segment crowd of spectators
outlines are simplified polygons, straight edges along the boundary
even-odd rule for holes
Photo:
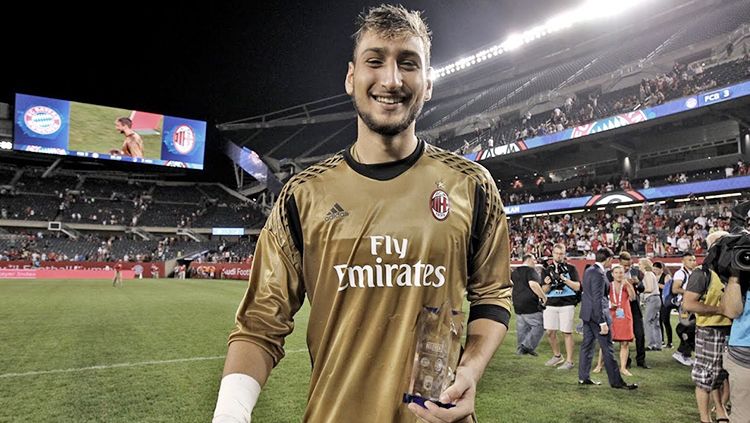
[[[706,248],[705,239],[710,230],[728,230],[731,211],[736,202],[713,202],[698,200],[680,203],[650,204],[646,202],[639,206],[625,209],[609,209],[604,211],[525,218],[511,216],[509,222],[512,257],[519,260],[526,254],[533,254],[538,257],[551,257],[553,245],[557,243],[565,244],[570,255],[590,258],[601,247],[608,247],[615,251],[629,251],[639,256],[656,257],[678,256],[689,250],[698,255],[705,254]]]
[[[549,113],[534,116],[529,110],[519,118],[500,118],[488,131],[478,131],[475,138],[471,140],[462,139],[457,146],[454,139],[440,140],[440,144],[447,148],[455,148],[457,153],[464,154],[513,142],[554,133],[573,127],[584,125],[603,118],[659,105],[671,100],[745,80],[750,79],[750,54],[746,54],[733,60],[710,67],[698,66],[689,69],[685,64],[675,63],[671,71],[658,74],[653,78],[643,78],[638,85],[625,88],[607,93],[593,91],[581,96],[569,96]]]
[[[646,189],[664,185],[671,185],[697,181],[748,175],[750,171],[750,165],[740,159],[736,164],[719,169],[706,169],[693,172],[684,172],[667,175],[663,177],[641,178],[632,181],[626,177],[611,177],[600,182],[593,178],[581,177],[579,184],[571,188],[565,188],[559,191],[550,189],[550,185],[544,176],[538,174],[525,178],[517,177],[508,182],[498,181],[498,188],[505,205],[521,204],[586,196],[597,195],[615,191],[624,191],[634,189]]]

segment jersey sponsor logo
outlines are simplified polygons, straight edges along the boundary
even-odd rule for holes
[[[33,106],[25,111],[23,118],[24,123],[27,128],[38,135],[51,135],[58,131],[62,126],[62,119],[59,113],[50,107],[44,106]]]
[[[334,219],[341,218],[348,216],[350,214],[346,211],[345,211],[339,203],[335,203],[333,207],[329,211],[326,215],[324,221],[326,222],[330,221]]]
[[[450,210],[450,200],[447,193],[441,189],[437,189],[431,194],[430,203],[431,210],[433,217],[439,221],[443,221],[448,217]]]
[[[388,235],[382,236],[370,236],[370,253],[375,258],[374,263],[351,265],[347,263],[332,266],[338,278],[340,292],[350,288],[383,288],[406,287],[430,287],[439,288],[445,284],[447,270],[445,266],[428,263],[424,263],[420,260],[413,264],[409,263],[394,263],[384,262],[383,256],[390,257],[402,261],[406,258],[408,247],[408,239],[398,239]]]

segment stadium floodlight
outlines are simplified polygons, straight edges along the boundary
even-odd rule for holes
[[[577,24],[589,21],[605,19],[616,16],[636,7],[642,3],[657,1],[655,0],[586,0],[575,8],[551,17],[542,24],[521,32],[509,35],[503,42],[457,60],[444,66],[435,68],[430,77],[433,81],[466,69],[476,64],[501,55],[506,52],[520,49],[526,44],[531,43],[555,33],[572,27]]]

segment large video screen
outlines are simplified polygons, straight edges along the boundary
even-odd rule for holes
[[[196,169],[203,169],[206,134],[206,122],[202,121],[138,111],[21,94],[16,94],[14,136],[13,149],[22,151],[72,156]]]

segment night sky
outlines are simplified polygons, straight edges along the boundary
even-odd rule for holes
[[[213,124],[239,119],[343,93],[343,82],[352,46],[350,36],[354,29],[354,18],[362,10],[381,1],[281,1],[215,2],[169,7],[158,3],[122,2],[115,11],[111,5],[84,10],[80,6],[61,1],[55,7],[45,7],[35,2],[22,2],[20,12],[6,16],[0,29],[2,35],[0,91],[0,102],[13,103],[16,92],[207,120]],[[548,17],[582,1],[436,0],[402,2],[407,8],[423,10],[433,33],[433,65],[438,66],[463,54],[504,39],[508,34],[542,22]]]

